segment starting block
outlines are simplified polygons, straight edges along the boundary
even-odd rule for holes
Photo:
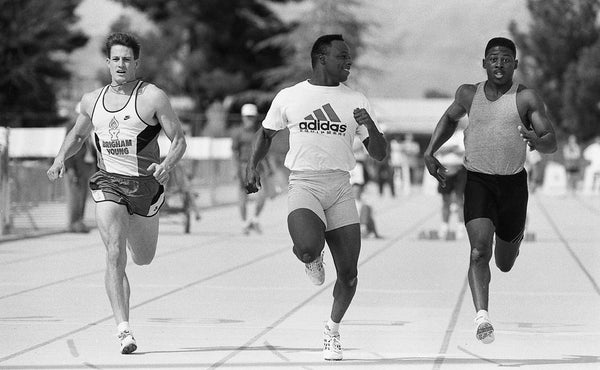
[[[442,240],[451,241],[456,240],[456,232],[454,231],[448,231],[443,237],[439,234],[438,230],[423,230],[418,234],[418,239],[423,240]]]

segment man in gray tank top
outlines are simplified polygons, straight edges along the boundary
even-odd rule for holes
[[[476,84],[463,84],[456,90],[455,99],[438,122],[424,156],[425,164],[430,174],[445,187],[446,169],[435,157],[436,152],[453,134],[461,117],[468,115],[469,123],[464,133],[465,151],[464,165],[468,169],[464,201],[464,219],[471,246],[468,278],[476,313],[475,323],[477,339],[487,344],[494,341],[494,330],[488,315],[488,305],[490,274],[489,262],[492,256],[494,236],[496,240],[494,254],[496,266],[503,272],[510,271],[518,255],[524,232],[528,198],[527,175],[524,166],[527,148],[544,153],[556,152],[557,146],[553,127],[547,115],[544,103],[535,91],[513,81],[514,72],[518,64],[515,45],[510,39],[498,37],[490,40],[486,46],[483,67],[487,73],[487,80]]]

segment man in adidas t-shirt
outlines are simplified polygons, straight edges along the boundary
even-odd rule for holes
[[[352,149],[353,139],[358,136],[365,146],[370,156],[381,161],[386,155],[387,144],[370,113],[370,105],[364,95],[351,89],[342,83],[347,80],[352,62],[350,51],[341,35],[326,35],[318,38],[311,49],[312,75],[310,79],[284,89],[276,95],[259,131],[246,173],[246,188],[249,193],[256,192],[261,185],[257,165],[266,155],[276,133],[286,128],[290,131],[290,147],[285,160],[285,166],[290,169],[288,200],[288,229],[293,242],[293,252],[305,265],[305,270],[313,284],[320,285],[324,283],[323,250],[326,241],[331,252],[337,271],[332,310],[324,331],[324,359],[329,360],[342,360],[342,353],[339,337],[339,325],[355,294],[357,282],[357,265],[361,243],[359,218],[349,179],[349,171],[357,164]]]

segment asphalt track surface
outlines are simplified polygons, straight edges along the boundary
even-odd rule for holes
[[[139,347],[133,355],[120,355],[114,322],[104,288],[104,248],[96,229],[89,234],[57,234],[0,243],[0,369],[318,369],[329,367],[356,369],[473,369],[517,368],[522,369],[600,369],[600,197],[547,196],[535,194],[530,197],[528,230],[537,240],[525,242],[513,271],[503,274],[493,264],[490,292],[490,315],[496,329],[496,341],[488,346],[477,342],[474,336],[474,309],[466,278],[469,250],[467,239],[448,241],[419,239],[420,232],[437,228],[440,220],[440,197],[416,192],[410,196],[380,197],[372,189],[365,195],[374,208],[377,224],[384,239],[363,239],[357,294],[340,327],[345,360],[333,363],[322,360],[322,329],[330,310],[335,273],[330,253],[325,256],[327,276],[324,286],[314,287],[306,278],[303,265],[293,256],[287,231],[285,195],[268,202],[262,220],[263,234],[242,235],[237,208],[230,206],[204,210],[201,220],[192,225],[192,234],[183,234],[177,215],[162,218],[157,256],[150,266],[136,266],[130,261],[127,270],[132,289],[130,322]]]

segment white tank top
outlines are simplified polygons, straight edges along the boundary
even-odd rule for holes
[[[521,137],[517,126],[523,125],[517,108],[516,99],[518,83],[514,83],[506,93],[495,101],[488,100],[484,91],[485,82],[478,83],[469,114],[469,123],[464,132],[465,156],[464,164],[468,170],[487,174],[508,175],[519,173],[524,167],[527,146]]]
[[[152,163],[160,163],[160,154],[157,139],[161,129],[160,125],[153,126],[145,123],[138,115],[136,106],[137,102],[137,94],[140,87],[144,82],[138,81],[125,106],[119,110],[111,111],[105,107],[104,98],[109,86],[104,87],[95,103],[91,118],[94,129],[95,144],[98,155],[98,167],[108,172],[130,176],[147,176],[151,175],[146,168]]]

